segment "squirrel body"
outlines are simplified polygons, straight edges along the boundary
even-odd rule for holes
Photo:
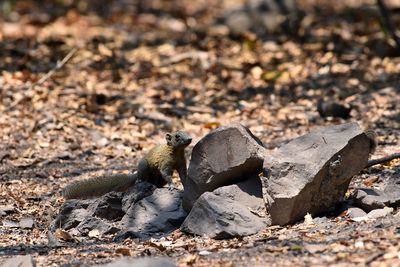
[[[182,182],[185,184],[187,172],[184,150],[191,142],[192,138],[187,134],[180,131],[172,133],[166,133],[166,139],[167,143],[158,145],[151,149],[139,162],[137,172],[130,174],[119,174],[100,176],[81,181],[76,182],[67,186],[63,191],[63,195],[66,199],[79,198],[86,198],[95,196],[99,196],[112,191],[124,191],[135,184],[137,180],[146,181],[154,184],[158,187],[162,187],[167,183],[169,187],[173,187],[172,176],[174,170],[176,169]]]

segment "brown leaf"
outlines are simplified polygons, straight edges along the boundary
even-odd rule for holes
[[[216,129],[216,128],[220,127],[221,124],[218,122],[208,122],[204,124],[203,127],[207,129]]]
[[[101,55],[108,56],[106,57],[111,57],[113,54],[112,50],[111,50],[104,45],[103,44],[99,44],[98,49]]]
[[[59,239],[66,241],[73,241],[73,242],[77,241],[76,238],[73,237],[70,233],[66,231],[61,229],[57,229],[55,233],[56,238]]]
[[[195,264],[198,259],[198,255],[194,254],[191,254],[187,256],[179,261],[179,267],[189,266]]]
[[[116,249],[115,252],[115,253],[120,254],[124,256],[131,256],[132,254],[130,249],[126,247],[120,247]]]

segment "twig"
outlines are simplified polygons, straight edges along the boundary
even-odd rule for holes
[[[61,61],[57,61],[57,62],[56,66],[47,73],[38,81],[30,85],[29,88],[30,89],[36,88],[34,87],[43,83],[51,77],[54,73],[65,65],[72,57],[77,50],[77,48],[73,48]],[[27,96],[25,95],[21,98],[16,100],[9,106],[7,110],[11,110],[12,109],[27,98]]]
[[[175,64],[187,59],[196,59],[200,61],[202,67],[204,68],[208,68],[210,64],[209,61],[209,56],[207,52],[201,51],[188,51],[190,52],[186,52],[176,55],[161,63],[161,67],[164,67],[170,65]]]
[[[377,3],[383,18],[384,22],[385,23],[388,30],[397,46],[398,50],[400,50],[400,39],[397,35],[396,33],[396,29],[393,24],[392,20],[391,20],[389,12],[384,2],[384,0],[377,0]]]
[[[52,69],[38,81],[32,86],[43,84],[41,83],[43,83],[48,79],[58,70],[64,66],[72,57],[77,50],[77,48],[73,48],[61,61],[57,61],[57,62],[56,66]]]
[[[369,160],[366,166],[366,168],[370,167],[374,165],[385,163],[391,161],[391,160],[400,158],[400,153],[394,153],[394,154],[384,157],[372,160]]]

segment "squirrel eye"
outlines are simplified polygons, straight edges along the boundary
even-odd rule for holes
[[[180,138],[180,136],[178,135],[174,138],[177,140],[181,139]]]

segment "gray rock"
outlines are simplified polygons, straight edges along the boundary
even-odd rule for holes
[[[369,212],[367,216],[370,219],[375,219],[383,217],[385,217],[393,212],[393,208],[387,207],[385,207],[381,209],[376,209]]]
[[[61,206],[60,211],[55,220],[51,224],[50,229],[53,233],[57,228],[61,228],[65,230],[68,230],[75,227],[85,219],[89,215],[87,210],[86,210],[89,205],[96,200],[82,200],[72,199],[67,201]]]
[[[145,182],[139,182],[126,193],[118,192],[111,192],[97,199],[85,200],[77,200],[75,199],[66,201],[62,207],[59,214],[53,222],[50,229],[53,233],[59,227],[66,230],[75,231],[84,235],[88,234],[92,230],[97,229],[100,235],[104,235],[118,233],[116,240],[122,240],[128,237],[148,237],[158,234],[164,234],[179,228],[186,216],[186,213],[181,206],[182,193],[177,190],[170,190],[166,188],[157,188]]]
[[[367,212],[371,211],[375,209],[380,209],[386,206],[390,201],[388,197],[384,192],[377,189],[369,188],[358,188],[354,194],[353,196],[354,204],[358,207],[362,209]]]
[[[356,207],[352,207],[347,210],[347,214],[351,219],[364,217],[367,216],[367,213],[361,209]]]
[[[146,182],[142,181],[144,182],[137,183],[125,194],[122,200],[122,210],[126,213],[132,205],[136,203],[142,199],[152,194],[156,188],[156,186],[150,183]]]
[[[265,205],[262,198],[261,185],[260,181],[258,177],[254,177],[247,181],[232,185],[221,187],[211,192],[206,192],[197,200],[188,216],[182,225],[181,229],[186,232],[217,239],[228,238],[238,236],[244,236],[254,234],[271,224],[266,212]]]
[[[229,28],[232,34],[241,34],[251,29],[253,22],[249,14],[243,11],[239,10],[234,10],[226,16],[226,24]]]
[[[400,206],[400,173],[396,173],[387,180],[386,185],[383,191],[378,189],[370,188],[358,188],[353,195],[354,204],[359,207],[368,212],[376,209],[380,209],[386,207],[393,207],[395,208]]]
[[[102,266],[106,267],[158,267],[175,267],[177,266],[170,258],[166,257],[144,257],[142,258],[126,258],[115,261],[105,265]]]
[[[236,183],[253,174],[257,174],[261,172],[265,149],[260,141],[246,128],[240,124],[234,124],[226,127],[221,127],[210,133],[203,138],[194,146],[188,170],[188,176],[187,181],[183,181],[184,187],[183,205],[185,210],[189,211],[201,194],[207,191],[212,191],[219,187]]]
[[[120,222],[120,227],[125,229],[131,232],[140,233],[142,237],[149,236],[156,233],[167,233],[180,227],[187,214],[183,209],[181,203],[182,197],[182,193],[176,189],[158,188],[154,190],[153,194],[139,201],[130,207],[125,215]]]
[[[111,192],[99,198],[95,199],[89,199],[83,200],[75,199],[67,200],[62,206],[58,215],[51,225],[50,229],[53,231],[60,227],[65,230],[68,230],[76,227],[83,222],[90,220],[89,218],[97,217],[112,221],[116,221],[121,219],[125,213],[122,210],[122,198],[124,194],[121,192]]]
[[[392,207],[399,207],[400,205],[400,172],[397,172],[390,176],[388,180],[384,189],[384,192],[389,199],[389,201],[388,205]]]
[[[0,217],[5,216],[8,214],[15,212],[15,208],[13,206],[7,205],[9,206],[0,206]]]
[[[35,267],[36,265],[36,264],[32,256],[30,255],[27,255],[23,256],[18,256],[8,259],[4,261],[0,264],[1,267],[17,267],[15,266],[22,267]]]
[[[285,33],[292,33],[296,31],[300,24],[303,14],[294,3],[294,1],[276,1],[254,0],[246,1],[246,4],[242,6],[228,11],[224,13],[225,23],[233,34],[239,34],[249,30],[263,36],[267,33],[271,33],[281,31],[285,31]],[[276,4],[278,2],[281,4]]]
[[[22,228],[26,228],[30,229],[33,228],[34,222],[35,221],[31,218],[22,218],[19,223],[20,227]]]
[[[86,235],[92,230],[97,229],[101,235],[113,234],[116,233],[121,230],[121,229],[114,226],[106,220],[95,217],[89,216],[84,219],[76,228],[79,232],[85,235]]]
[[[348,188],[351,178],[365,167],[369,154],[369,140],[357,123],[348,123],[319,129],[293,140],[275,151],[269,153],[265,158],[263,167],[264,175],[262,179],[264,199],[273,224],[283,225],[301,220],[307,212],[313,216],[334,206],[341,201]]]
[[[88,206],[88,213],[97,217],[102,218],[113,221],[119,220],[123,217],[125,213],[122,209],[122,199],[125,193],[119,192],[111,192],[104,195]]]

